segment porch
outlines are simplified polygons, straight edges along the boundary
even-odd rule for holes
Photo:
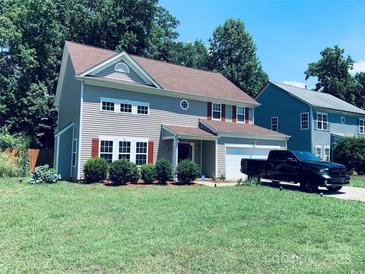
[[[167,125],[162,125],[161,143],[160,141],[161,149],[165,151],[165,158],[171,160],[173,167],[176,168],[179,162],[186,159],[195,162],[200,168],[200,173],[206,177],[212,177],[216,172],[216,142],[217,136],[214,135],[197,127],[191,127]]]

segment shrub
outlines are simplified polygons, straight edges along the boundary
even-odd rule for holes
[[[177,178],[179,183],[186,184],[190,183],[195,180],[199,176],[200,172],[198,165],[193,162],[189,160],[182,160],[178,165],[176,170]]]
[[[149,164],[141,166],[141,177],[144,182],[145,183],[149,184],[154,182],[156,179],[157,173],[156,175],[156,170],[155,166],[151,164]]]
[[[129,182],[134,183],[138,182],[140,178],[140,174],[138,168],[136,164],[126,160],[118,160],[113,162],[110,166],[109,175],[110,180],[115,184],[125,184]]]
[[[333,160],[346,166],[350,170],[355,169],[360,175],[365,173],[365,137],[341,137],[338,141],[333,150]]]
[[[34,172],[32,172],[32,177],[28,182],[31,184],[50,183],[49,184],[55,183],[61,178],[59,174],[57,174],[56,170],[52,168],[49,168],[48,164],[43,166],[39,166],[35,168]]]
[[[165,183],[173,177],[173,168],[171,162],[167,160],[161,159],[156,162],[156,175],[157,173],[156,179],[161,183]]]
[[[87,183],[91,183],[100,182],[106,179],[108,170],[108,165],[104,158],[93,158],[92,159],[88,159],[84,165],[84,181]]]
[[[20,175],[20,169],[18,165],[18,158],[8,153],[4,152],[0,152],[0,177],[14,177]]]

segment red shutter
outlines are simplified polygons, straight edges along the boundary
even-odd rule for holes
[[[93,158],[97,158],[99,155],[98,156],[99,152],[99,139],[97,138],[93,138],[92,140],[92,144],[91,157]]]
[[[153,164],[153,156],[154,150],[153,152],[154,147],[154,143],[153,141],[149,141],[148,144],[148,164]]]
[[[225,104],[223,104],[221,105],[222,109],[222,115],[221,120],[224,121],[225,121]]]
[[[213,103],[209,102],[207,104],[207,118],[208,120],[212,120],[212,104]]]
[[[245,110],[245,123],[248,124],[249,124],[249,114],[250,110],[249,112],[250,109],[246,107]]]
[[[236,106],[232,106],[232,122],[235,123],[236,123]]]

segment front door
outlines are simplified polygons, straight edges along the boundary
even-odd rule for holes
[[[178,162],[180,162],[182,160],[192,160],[192,145],[189,143],[179,143],[178,146]]]

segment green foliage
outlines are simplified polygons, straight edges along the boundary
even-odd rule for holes
[[[354,169],[360,174],[365,174],[365,137],[341,137],[338,141],[333,150],[334,161],[342,164],[346,166],[349,170]]]
[[[46,183],[50,184],[57,183],[61,176],[58,174],[57,173],[55,169],[51,168],[50,169],[48,165],[43,165],[45,166],[40,166],[36,167],[34,171],[32,173],[32,178],[27,182],[30,184],[37,184]]]
[[[149,184],[153,183],[156,179],[157,174],[156,173],[156,168],[154,165],[150,164],[146,164],[146,165],[141,166],[141,179],[145,182],[143,183]]]
[[[106,179],[107,175],[108,169],[109,168],[107,162],[102,158],[90,158],[92,159],[88,159],[84,165],[84,180],[86,183],[90,183],[101,182]]]
[[[19,169],[18,161],[17,157],[14,156],[8,153],[0,151],[0,177],[12,177],[19,176],[20,172],[20,167]]]
[[[251,96],[256,96],[268,82],[268,76],[263,70],[256,54],[256,47],[251,36],[247,31],[243,22],[239,19],[227,19],[223,25],[216,28],[210,40],[210,57],[209,68],[220,72],[237,86]]]
[[[136,164],[126,160],[118,160],[113,162],[110,166],[109,173],[109,178],[115,185],[130,183],[128,182],[135,183],[140,179],[140,174],[138,168]]]
[[[156,172],[157,174],[156,179],[162,184],[167,183],[165,182],[173,178],[173,168],[171,162],[167,160],[163,159],[156,161]]]
[[[226,179],[225,173],[224,175],[223,173],[219,175],[218,178],[222,181],[224,182]]]
[[[360,72],[362,73],[357,73],[354,77],[358,84],[359,85],[358,92],[355,97],[356,98],[355,101],[356,106],[361,107],[359,108],[365,109],[365,72]]]
[[[184,184],[188,184],[192,182],[197,178],[198,178],[200,173],[199,166],[193,162],[189,160],[184,160],[180,162],[179,161],[178,167],[177,165],[176,172],[177,178],[179,183]]]
[[[248,178],[245,180],[244,181],[241,177],[237,182],[237,186],[256,186],[260,184],[260,180],[259,180],[256,178]]]

